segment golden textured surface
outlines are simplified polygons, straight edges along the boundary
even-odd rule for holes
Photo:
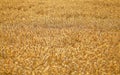
[[[120,0],[0,0],[0,75],[120,75]]]

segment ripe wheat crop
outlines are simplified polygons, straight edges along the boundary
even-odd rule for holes
[[[120,73],[120,0],[0,0],[0,75],[119,75]]]

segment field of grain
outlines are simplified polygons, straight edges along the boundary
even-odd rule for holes
[[[0,0],[0,75],[120,75],[120,0]]]

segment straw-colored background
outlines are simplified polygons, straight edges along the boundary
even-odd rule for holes
[[[120,0],[0,0],[0,75],[120,75]]]

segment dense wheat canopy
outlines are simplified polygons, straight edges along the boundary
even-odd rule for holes
[[[0,0],[0,75],[120,75],[120,0]]]

